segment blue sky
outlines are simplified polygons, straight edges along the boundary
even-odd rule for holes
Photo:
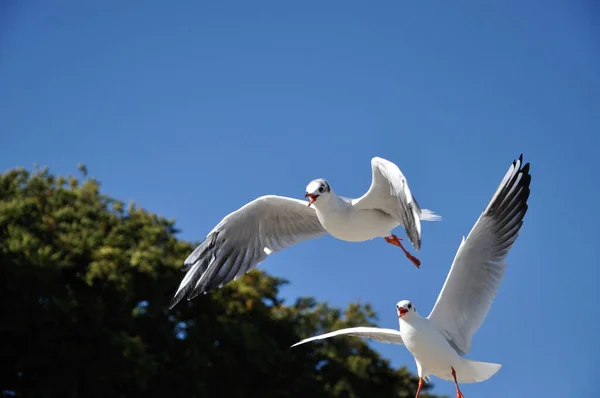
[[[413,2],[409,1],[271,1],[173,2],[157,1],[38,1],[1,3],[0,24],[0,170],[39,163],[58,173],[75,173],[78,161],[87,164],[91,176],[100,180],[105,192],[176,220],[183,239],[200,241],[223,216],[263,193],[302,197],[307,183],[317,177],[327,178],[339,195],[360,196],[370,185],[372,156],[388,158],[401,167],[421,205],[444,216],[444,222],[424,224],[420,271],[398,249],[379,240],[354,245],[325,237],[273,255],[260,267],[291,281],[282,294],[290,300],[305,294],[341,307],[357,299],[373,303],[383,327],[398,327],[394,304],[401,299],[412,299],[425,315],[433,306],[462,236],[468,233],[514,158],[522,152],[532,166],[530,208],[522,232],[509,257],[506,277],[484,325],[476,335],[469,358],[504,364],[500,372],[488,381],[461,387],[467,397],[591,396],[600,391],[595,379],[600,328],[598,303],[598,184],[600,132],[600,12],[592,1]],[[417,371],[412,358],[403,347],[373,345],[394,363]],[[454,385],[434,378],[435,392],[453,395]]]

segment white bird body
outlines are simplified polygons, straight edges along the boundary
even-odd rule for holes
[[[437,376],[441,372],[448,372],[451,367],[456,367],[460,362],[461,358],[448,342],[441,332],[426,318],[414,314],[410,319],[403,319],[409,317],[403,317],[399,319],[401,336],[404,344],[422,370],[421,372],[425,377],[429,374],[433,374]]]
[[[400,332],[389,329],[358,327],[343,329],[305,339],[293,346],[340,335],[349,335],[368,338],[385,343],[405,345],[415,359],[419,377],[418,398],[424,380],[431,374],[456,383],[457,398],[464,398],[457,383],[474,383],[486,380],[499,371],[502,365],[471,360],[462,357],[470,351],[473,336],[485,319],[504,275],[506,264],[505,260],[518,236],[528,207],[527,202],[530,192],[529,164],[522,165],[522,157],[514,161],[485,209],[471,230],[467,238],[462,240],[451,267],[434,307],[428,317],[422,317],[410,301],[404,300],[397,303]]]
[[[407,349],[414,357],[420,377],[427,378],[432,375],[448,381],[454,381],[451,369],[455,370],[456,378],[460,384],[480,382],[488,379],[500,369],[502,365],[469,360],[461,357],[431,320],[427,318],[421,317],[416,311],[409,316],[404,316],[399,319],[401,338]]]
[[[318,201],[312,206],[314,207],[318,218],[325,230],[334,237],[341,240],[351,242],[361,242],[371,240],[380,237],[390,236],[392,230],[401,224],[389,215],[381,211],[372,209],[356,209],[351,202],[345,198],[339,197],[331,190],[331,196],[325,201]]]
[[[320,237],[328,233],[338,239],[350,242],[361,242],[384,236],[387,242],[400,247],[408,258],[418,267],[421,262],[405,250],[398,238],[390,231],[401,224],[404,228],[408,238],[418,251],[421,244],[421,220],[440,221],[441,217],[426,209],[420,209],[409,188],[405,177],[394,163],[375,156],[371,161],[372,181],[369,190],[359,199],[349,199],[335,195],[328,182],[323,179],[315,179],[308,184],[305,197],[310,197],[309,203],[296,199],[274,195],[261,196],[224,217],[185,260],[182,269],[186,273],[171,301],[171,309],[186,295],[188,301],[200,294],[219,288],[253,269],[271,254],[303,241]]]

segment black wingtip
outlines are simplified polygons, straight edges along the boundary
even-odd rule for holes
[[[508,177],[498,188],[496,192],[488,204],[484,213],[489,216],[495,215],[502,217],[507,209],[507,205],[509,208],[513,198],[517,198],[523,209],[527,210],[525,206],[530,194],[530,184],[531,180],[530,169],[530,163],[523,164],[523,154],[521,154],[518,159],[513,160],[511,168],[509,169],[505,178]],[[518,187],[517,192],[512,189]]]
[[[518,158],[513,161],[513,167],[517,167],[518,164],[518,167],[517,174],[527,174],[529,173],[530,163],[528,162],[524,164],[523,163],[523,153],[521,153]]]
[[[516,174],[520,174],[522,179],[525,179],[525,181],[521,181],[519,185],[528,187],[529,189],[529,183],[531,179],[530,170],[530,163],[528,162],[524,164],[523,163],[523,154],[521,154],[519,158],[520,166],[520,167]]]
[[[209,292],[206,290],[197,289],[195,290],[191,289],[187,289],[179,293],[172,298],[169,305],[169,311],[173,308],[180,302],[184,299],[184,296],[186,298],[187,302],[191,301],[202,293],[203,294],[205,295]]]
[[[516,168],[517,166],[520,170],[523,166],[523,156],[522,152],[518,158],[518,159],[513,160],[512,165],[512,166]]]
[[[182,295],[175,295],[171,300],[169,304],[168,309],[171,310],[178,304],[182,297]]]

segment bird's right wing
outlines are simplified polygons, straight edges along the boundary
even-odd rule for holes
[[[304,201],[280,196],[270,195],[258,198],[226,216],[207,236],[185,261],[182,270],[186,273],[169,306],[172,309],[186,294],[188,301],[200,294],[222,286],[253,269],[270,254],[306,240],[319,237],[326,233],[317,216],[315,210]]]
[[[372,175],[372,182],[368,191],[362,196],[351,201],[356,209],[374,209],[379,210],[389,215],[404,227],[411,244],[419,251],[421,243],[421,220],[436,221],[442,220],[440,216],[427,209],[421,210],[408,185],[407,180],[396,164],[379,157],[375,157],[371,159]]]
[[[403,341],[400,332],[397,330],[383,328],[367,327],[355,327],[351,328],[347,328],[305,339],[291,346],[294,347],[312,341],[325,339],[336,336],[343,335],[348,335],[357,337],[368,338],[378,342],[392,344],[403,345]]]
[[[519,159],[514,161],[489,203],[473,227],[468,236],[460,245],[444,285],[440,293],[429,318],[443,333],[459,354],[464,355],[470,351],[472,337],[484,321],[504,276],[506,265],[505,259],[517,238],[528,208],[527,200],[530,194],[531,175],[529,173],[529,162],[523,166],[522,154]]]

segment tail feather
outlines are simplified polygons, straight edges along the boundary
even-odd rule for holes
[[[428,209],[421,209],[420,220],[427,221],[440,221],[442,220],[442,216],[436,214],[432,211]]]
[[[455,368],[457,380],[459,384],[466,384],[482,382],[490,378],[499,371],[502,365],[493,363],[482,362],[461,358],[461,363],[457,366]],[[433,373],[438,377],[445,380],[453,382],[454,380],[450,369],[442,373],[438,372]]]
[[[502,366],[501,364],[490,363],[470,360],[468,359],[462,358],[462,364],[460,372],[457,369],[457,378],[460,383],[478,383],[487,380],[499,371]]]

